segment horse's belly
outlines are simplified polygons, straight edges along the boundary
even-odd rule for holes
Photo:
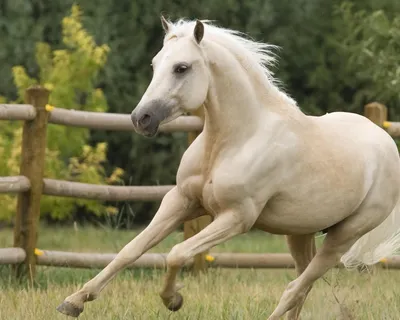
[[[318,232],[328,228],[334,225],[349,216],[362,201],[362,197],[345,195],[332,198],[323,193],[319,196],[302,197],[302,199],[294,198],[271,199],[264,208],[255,224],[256,228],[275,234],[306,234]],[[337,201],[338,197],[342,201]]]
[[[315,233],[319,231],[323,230],[332,225],[333,224],[323,219],[307,219],[307,216],[305,217],[298,214],[294,215],[286,213],[284,214],[270,212],[268,209],[264,209],[253,227],[273,234],[308,234]],[[301,219],[303,221],[298,221]]]

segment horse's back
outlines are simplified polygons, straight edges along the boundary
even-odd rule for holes
[[[370,120],[363,116],[355,113],[338,111],[336,112],[328,113],[319,117],[313,117],[315,118],[336,120],[342,122],[362,123],[366,123],[370,122]]]
[[[320,123],[322,130],[326,129],[327,131],[331,130],[341,138],[343,137],[343,144],[347,141],[358,141],[360,147],[366,146],[371,147],[375,145],[384,151],[390,151],[398,159],[398,153],[396,145],[391,136],[383,129],[375,124],[367,118],[358,114],[347,112],[334,112],[318,117],[314,117],[318,123]]]
[[[336,112],[320,117],[320,122],[327,124],[329,123],[335,132],[340,135],[340,138],[343,144],[348,144],[348,148],[354,148],[358,153],[363,154],[365,170],[365,177],[369,176],[373,180],[371,184],[385,184],[385,188],[388,193],[390,188],[396,193],[400,184],[400,160],[398,148],[392,137],[382,128],[378,126],[365,117],[357,114],[344,112]]]

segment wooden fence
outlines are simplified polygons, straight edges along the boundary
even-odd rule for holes
[[[18,197],[14,231],[14,248],[0,249],[0,264],[14,264],[17,277],[27,275],[32,279],[35,275],[35,265],[45,265],[84,268],[104,268],[116,254],[93,254],[40,250],[36,248],[40,210],[40,202],[42,194],[56,196],[119,201],[159,201],[174,186],[107,186],[56,180],[43,177],[47,123],[94,129],[109,130],[134,131],[129,115],[78,111],[55,108],[48,108],[49,91],[39,86],[33,86],[26,90],[25,104],[17,105],[0,105],[0,120],[24,120],[20,175],[12,177],[0,177],[0,193],[17,193]],[[280,268],[295,267],[290,254],[217,253],[206,259],[206,251],[187,263],[195,273],[210,267],[241,268]],[[203,116],[201,112],[192,116],[183,116],[159,128],[161,132],[189,131],[189,145],[203,128]],[[392,136],[400,138],[400,123],[387,121],[387,108],[379,103],[372,103],[365,106],[365,115],[375,123],[387,129]],[[130,267],[143,267],[166,268],[166,254],[146,253]],[[201,230],[211,221],[211,217],[202,217],[185,223],[184,228],[184,239],[189,238]],[[400,268],[400,256],[390,257],[381,263],[382,267]]]

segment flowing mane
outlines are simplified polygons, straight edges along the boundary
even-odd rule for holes
[[[275,65],[276,61],[276,54],[273,53],[273,49],[278,49],[278,46],[252,40],[247,34],[239,31],[213,25],[210,20],[201,20],[204,24],[205,29],[204,38],[219,44],[229,50],[249,73],[255,76],[263,83],[269,87],[273,86],[283,95],[287,98],[289,103],[296,104],[294,100],[289,97],[286,93],[282,92],[281,84],[278,79],[274,78],[270,67]],[[164,43],[175,37],[177,38],[189,36],[193,33],[193,29],[195,25],[195,21],[181,19],[174,23],[170,21],[171,27],[170,31],[165,35]]]

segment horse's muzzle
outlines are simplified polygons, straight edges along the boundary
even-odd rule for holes
[[[141,114],[137,112],[133,111],[131,114],[131,119],[136,132],[143,135],[149,137],[154,137],[158,130],[159,124],[160,123],[156,117],[150,113],[145,113]]]
[[[142,105],[140,104],[135,108],[131,114],[131,119],[136,132],[143,135],[147,137],[151,137],[155,136],[162,121],[168,118],[172,111],[172,106],[162,100],[156,99]]]

